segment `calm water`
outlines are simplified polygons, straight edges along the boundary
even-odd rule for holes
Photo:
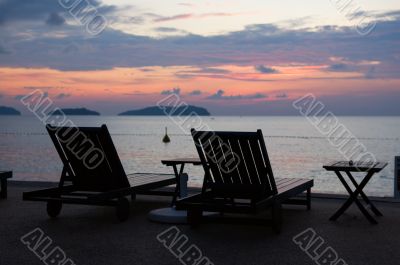
[[[210,128],[218,130],[254,131],[261,128],[264,134],[275,177],[298,177],[312,178],[316,181],[314,191],[330,193],[345,193],[344,189],[334,175],[322,169],[322,165],[328,161],[344,159],[340,154],[304,117],[204,117],[203,122]],[[79,126],[98,126],[102,124],[107,124],[125,169],[126,173],[139,172],[165,172],[172,173],[171,169],[161,165],[160,159],[190,156],[196,156],[194,145],[189,134],[185,132],[177,125],[167,117],[105,117],[71,117],[74,123]],[[13,170],[15,179],[22,180],[57,181],[61,172],[61,163],[43,124],[34,117],[4,117],[0,118],[0,170]],[[400,117],[340,117],[339,120],[380,160],[389,162],[388,167],[374,177],[367,187],[368,194],[380,196],[392,196],[393,192],[394,164],[394,156],[400,155]],[[187,171],[190,176],[190,186],[201,186],[202,172],[201,167],[188,166]],[[168,126],[172,142],[168,144],[161,143],[165,126]]]

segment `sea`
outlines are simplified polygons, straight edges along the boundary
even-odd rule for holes
[[[73,123],[78,126],[99,126],[106,124],[110,132],[126,173],[147,172],[173,173],[172,169],[161,164],[161,160],[165,159],[197,156],[194,144],[190,134],[190,127],[201,126],[212,130],[233,131],[254,131],[262,129],[275,178],[305,178],[314,179],[314,192],[337,194],[345,194],[346,192],[334,173],[325,171],[322,165],[334,161],[346,160],[346,156],[336,147],[331,144],[327,136],[305,118],[300,116],[209,116],[194,120],[175,117],[153,116],[69,116]],[[13,170],[14,180],[29,181],[58,181],[62,170],[62,164],[42,121],[34,116],[0,116],[0,171]],[[380,161],[385,161],[389,163],[387,167],[372,178],[365,190],[370,195],[383,197],[393,196],[394,184],[394,156],[400,156],[400,117],[356,117],[344,116],[338,118],[339,122],[370,152]],[[185,170],[189,175],[189,186],[201,187],[204,173],[202,167],[189,165]],[[166,144],[162,141],[167,126],[171,142]],[[358,182],[362,179],[363,174],[356,174]]]

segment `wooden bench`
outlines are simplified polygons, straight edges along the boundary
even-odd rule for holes
[[[12,178],[12,172],[10,171],[0,171],[0,179],[1,187],[0,194],[0,198],[5,199],[7,198],[7,180],[11,178]]]
[[[311,206],[311,189],[313,185],[313,179],[286,178],[275,179],[273,173],[261,129],[256,132],[223,132],[201,131],[192,130],[192,135],[205,172],[205,176],[201,193],[178,200],[176,207],[179,210],[188,210],[187,221],[193,225],[198,225],[202,219],[202,212],[236,213],[247,214],[256,214],[269,208],[272,210],[272,220],[265,220],[266,224],[271,223],[276,233],[281,230],[281,204],[305,205],[308,210]],[[307,192],[305,199],[292,199],[303,192]]]
[[[27,192],[23,193],[23,199],[30,201],[42,201],[47,202],[47,212],[50,217],[57,217],[60,213],[63,204],[74,204],[89,205],[110,206],[115,207],[116,215],[120,221],[124,221],[129,217],[130,211],[130,201],[125,197],[130,196],[133,202],[137,195],[148,195],[169,196],[175,200],[177,195],[176,177],[172,174],[144,173],[126,174],[123,167],[108,130],[105,125],[97,128],[85,127],[53,127],[48,124],[47,129],[49,134],[64,165],[60,181],[58,187],[42,190]],[[101,151],[103,158],[97,166],[93,167],[89,167],[77,154],[71,146],[78,137],[82,137],[82,143],[90,141],[96,149]],[[171,185],[175,185],[175,191],[166,191],[160,189]],[[74,133],[79,136],[72,137]],[[77,152],[82,152],[79,147]],[[68,136],[73,140],[67,140]]]

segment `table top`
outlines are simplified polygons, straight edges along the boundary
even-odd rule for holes
[[[370,171],[379,172],[389,164],[386,162],[370,162],[354,161],[351,165],[349,161],[337,161],[335,162],[329,163],[323,166],[326,170],[331,171],[346,171],[361,172],[365,172]]]
[[[201,165],[201,162],[199,158],[176,158],[174,159],[169,159],[161,160],[161,163],[167,166],[170,166],[182,164],[186,164]]]
[[[0,178],[12,178],[12,172],[10,171],[0,171]]]

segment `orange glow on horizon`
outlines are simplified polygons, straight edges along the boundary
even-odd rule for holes
[[[272,73],[260,73],[254,67],[244,66],[222,65],[214,67],[203,68],[188,66],[131,68],[116,68],[108,70],[84,71],[62,71],[45,68],[0,68],[0,92],[3,97],[2,100],[28,94],[35,88],[41,89],[49,93],[50,97],[66,105],[71,105],[77,100],[99,101],[126,102],[155,103],[162,97],[161,92],[175,88],[181,88],[181,94],[190,101],[200,102],[205,100],[219,90],[223,90],[225,97],[241,95],[244,99],[236,100],[235,104],[248,103],[254,101],[284,100],[276,95],[283,94],[287,95],[287,99],[293,99],[310,92],[319,95],[336,95],[360,92],[364,93],[374,92],[383,80],[367,80],[359,72],[329,72],[326,65],[273,66],[276,72]],[[386,90],[396,89],[400,82],[396,80],[385,80]],[[188,95],[195,90],[201,90],[201,95]],[[263,97],[255,98],[248,97],[257,94],[267,95]]]

